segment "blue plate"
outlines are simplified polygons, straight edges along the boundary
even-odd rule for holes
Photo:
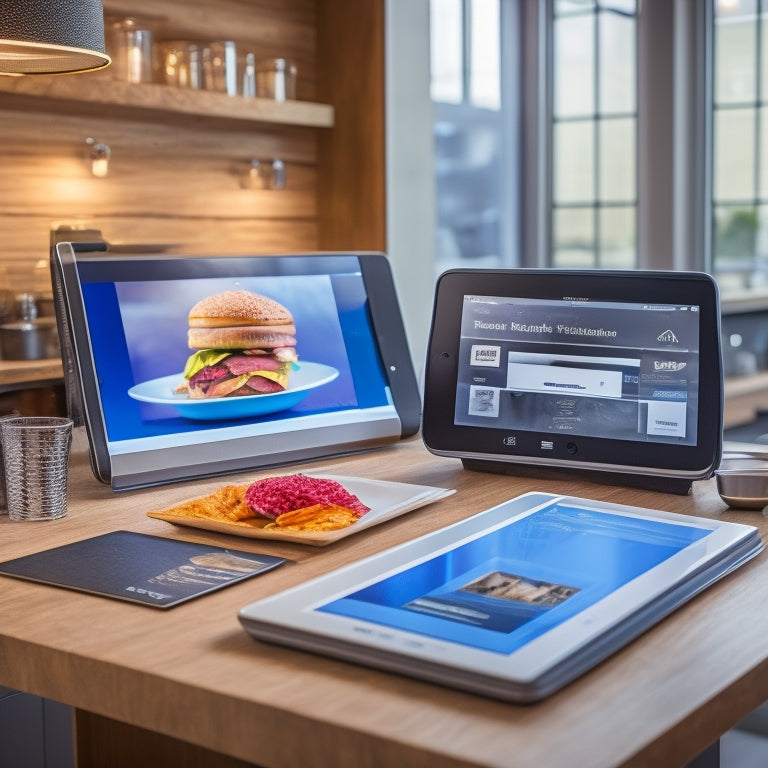
[[[298,368],[291,372],[289,388],[281,392],[199,400],[189,398],[187,394],[178,394],[173,392],[183,380],[183,375],[177,374],[163,377],[138,384],[128,389],[128,395],[136,400],[161,405],[172,405],[182,417],[198,420],[212,420],[231,419],[265,415],[288,409],[294,406],[307,396],[316,388],[332,381],[339,376],[339,371],[331,366],[309,362],[301,362]]]

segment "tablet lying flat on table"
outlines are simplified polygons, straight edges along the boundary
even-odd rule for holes
[[[542,493],[531,493],[243,608],[238,615],[246,631],[261,640],[309,650],[510,701],[534,701],[548,695],[612,653],[713,582],[759,553],[764,548],[756,527]]]
[[[722,441],[722,376],[719,299],[716,284],[708,275],[683,272],[527,270],[452,270],[442,275],[437,285],[428,354],[424,397],[423,438],[429,450],[438,455],[459,457],[471,468],[505,471],[548,468],[598,472],[629,485],[650,485],[683,493],[693,480],[709,477],[719,463]]]
[[[94,474],[117,490],[283,464],[381,446],[419,431],[420,399],[388,262],[383,254],[355,254],[237,257],[189,257],[75,252],[71,243],[59,243],[52,255],[52,270],[69,400],[79,402],[90,443]],[[189,311],[196,303],[217,293],[246,290],[280,303],[292,314],[298,358],[282,391],[193,399],[179,388],[191,350],[188,344]]]

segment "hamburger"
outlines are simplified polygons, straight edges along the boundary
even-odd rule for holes
[[[290,371],[296,362],[296,330],[291,313],[280,303],[270,298],[244,290],[231,290],[206,297],[193,306],[189,312],[188,346],[195,351],[188,359],[183,374],[185,381],[177,391],[186,391],[190,398],[201,399],[240,396],[280,392],[287,389]]]

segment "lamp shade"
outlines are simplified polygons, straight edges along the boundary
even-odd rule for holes
[[[61,74],[101,69],[111,62],[105,51],[103,9],[100,0],[14,0],[3,4],[0,10],[0,74]]]

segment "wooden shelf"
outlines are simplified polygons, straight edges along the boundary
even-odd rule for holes
[[[207,91],[194,91],[153,84],[134,84],[83,75],[74,77],[34,76],[0,78],[0,107],[7,109],[29,109],[51,113],[86,115],[92,114],[101,117],[141,120],[162,119],[163,123],[176,122],[202,124],[243,123],[247,125],[258,123],[323,128],[333,127],[335,110],[330,105],[297,101],[276,102],[270,99],[248,98]]]

